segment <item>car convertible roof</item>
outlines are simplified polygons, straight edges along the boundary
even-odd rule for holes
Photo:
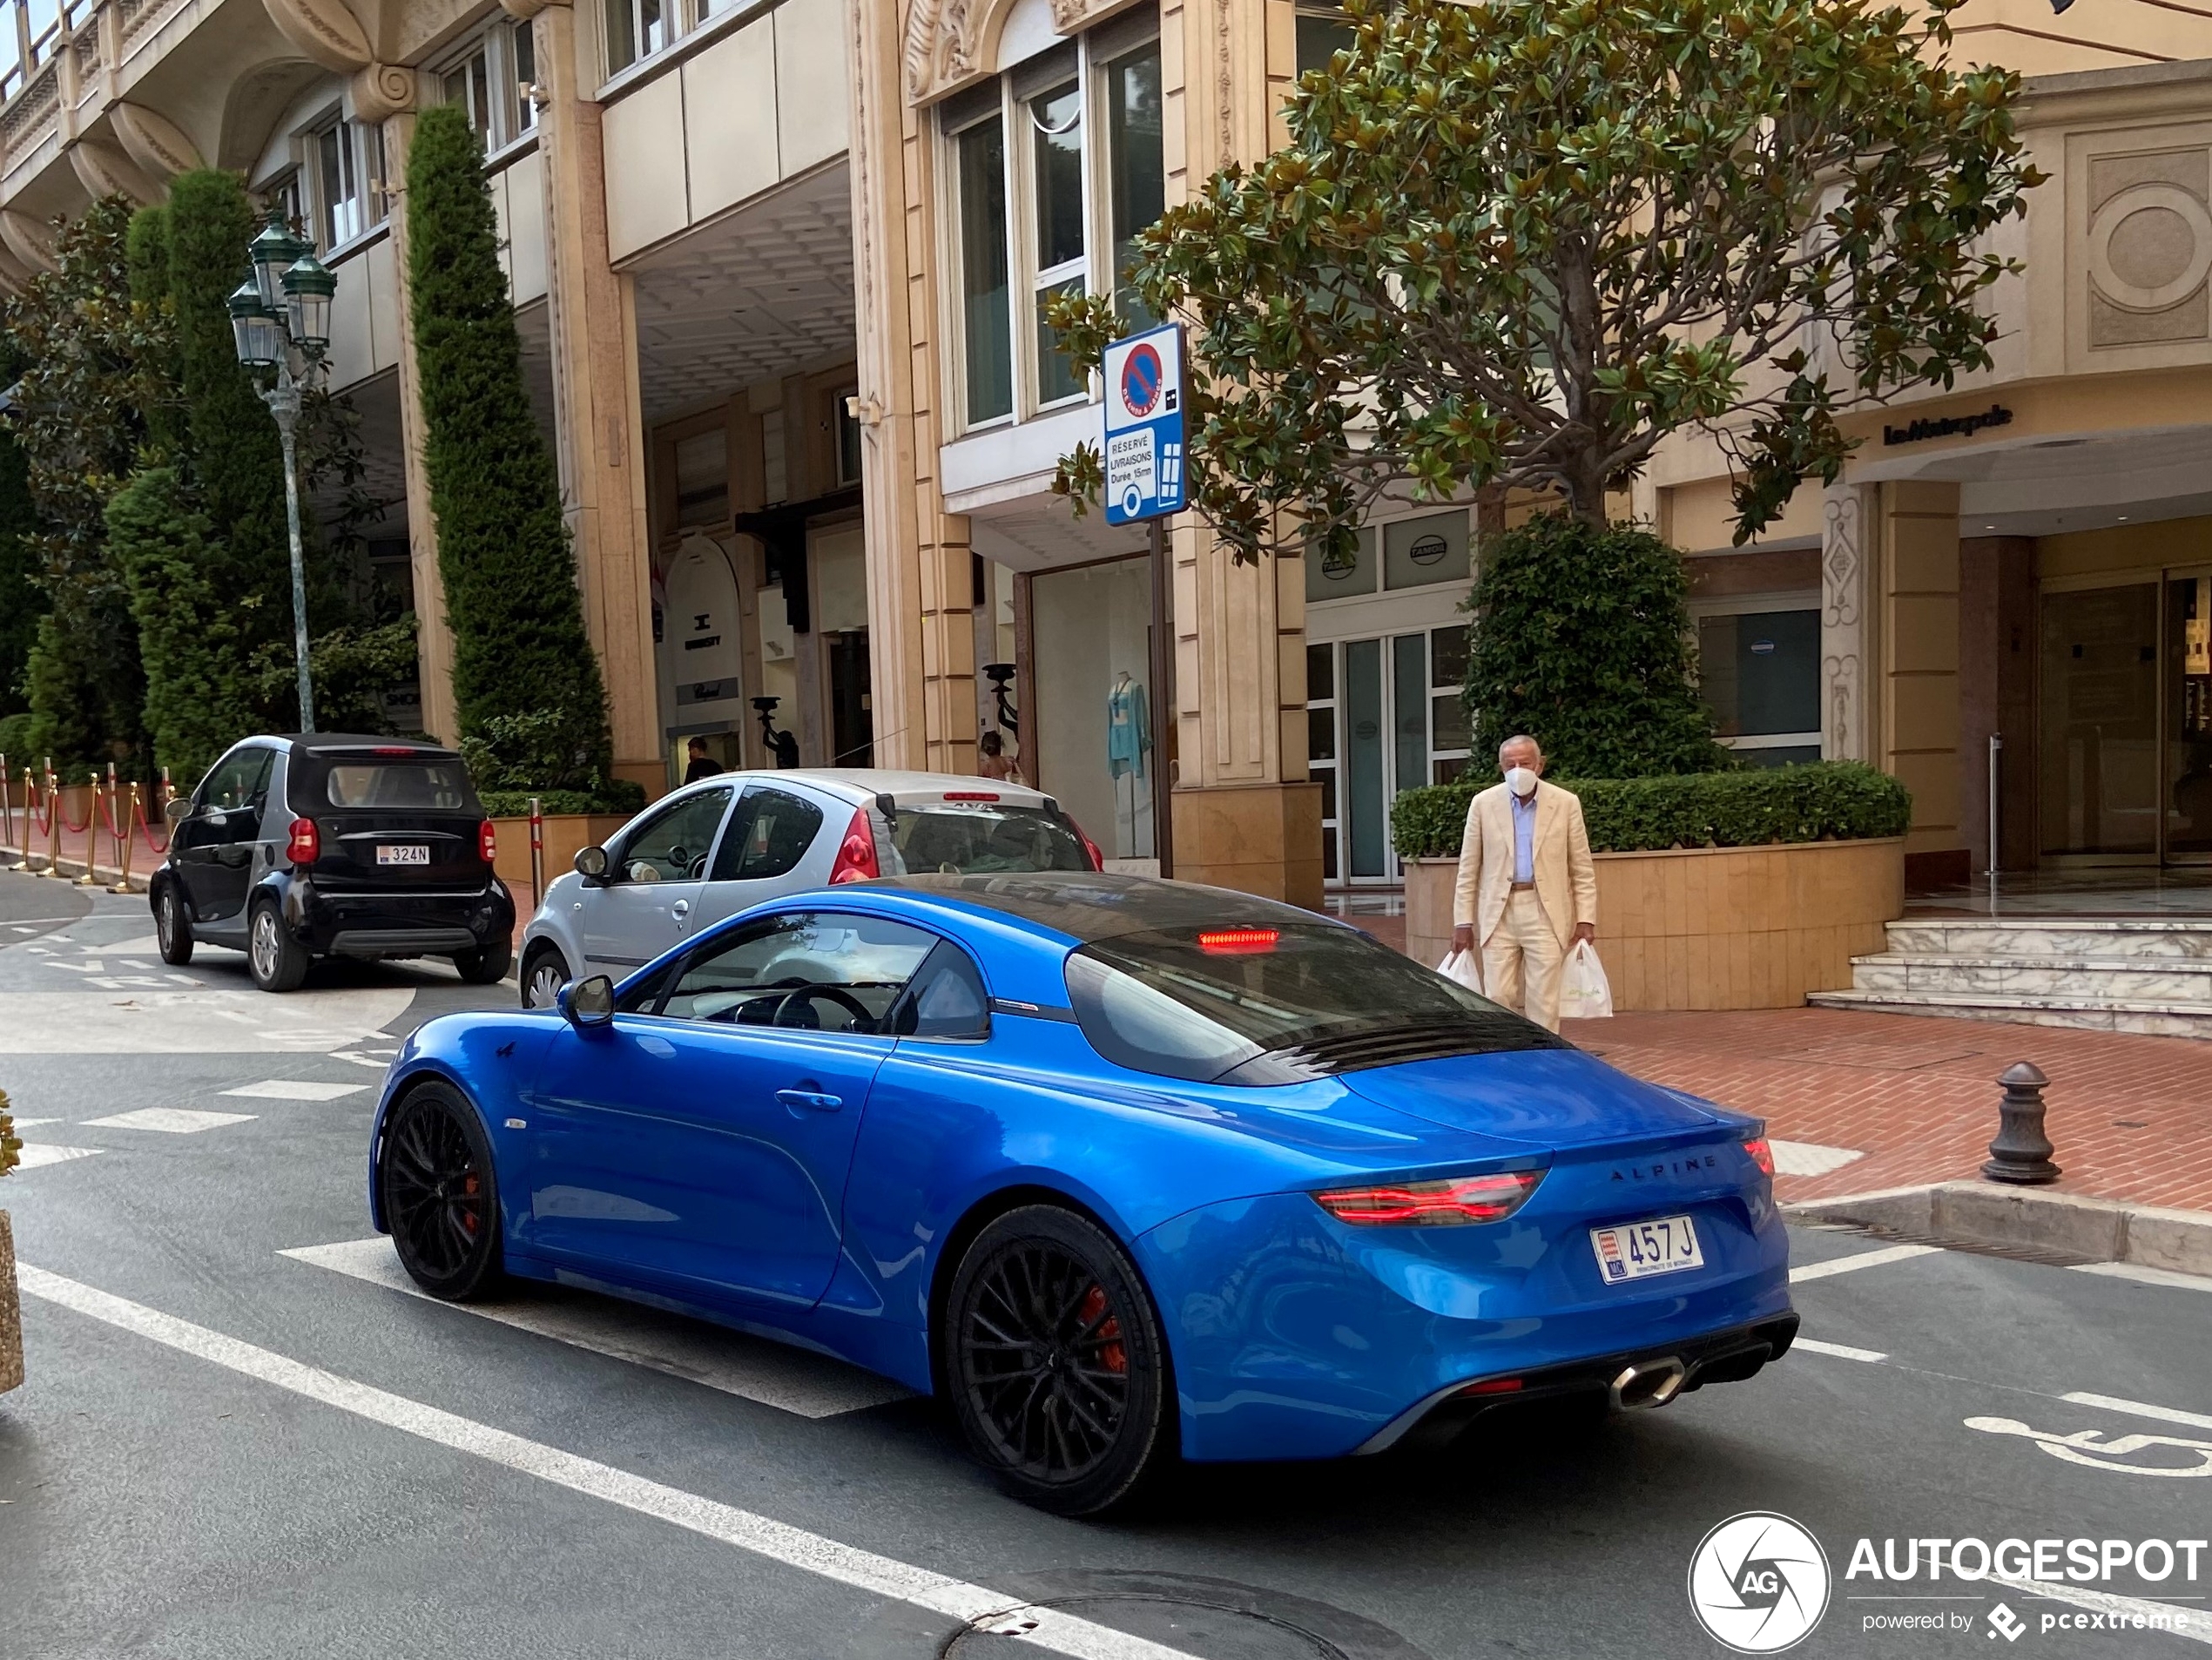
[[[981,909],[995,911],[1085,943],[1141,932],[1217,927],[1348,926],[1320,914],[1237,891],[1189,883],[1108,873],[1037,873],[975,875],[921,874],[864,883],[860,887],[964,902]]]

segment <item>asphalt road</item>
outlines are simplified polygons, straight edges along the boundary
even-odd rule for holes
[[[144,902],[0,874],[0,1086],[12,1094],[34,1161],[0,1186],[24,1269],[29,1383],[0,1400],[0,1656],[256,1657],[789,1657],[791,1660],[916,1660],[1057,1652],[1112,1660],[1722,1655],[1692,1616],[1686,1577],[1701,1538],[1737,1512],[1776,1512],[1808,1528],[1826,1552],[1831,1602],[1801,1655],[2188,1655],[2212,1643],[2212,1550],[2154,1582],[2126,1566],[2089,1583],[2067,1581],[2062,1545],[2022,1577],[2075,1601],[1985,1580],[1897,1582],[1851,1568],[1861,1538],[1900,1563],[1910,1539],[2184,1541],[2212,1529],[2212,1284],[2154,1284],[1947,1251],[1901,1255],[1850,1233],[1798,1233],[1799,1264],[1870,1259],[1797,1286],[1808,1346],[1758,1377],[1625,1417],[1494,1414],[1447,1455],[1190,1471],[1150,1516],[1104,1524],[1055,1521],[1007,1500],[968,1462],[934,1408],[831,1362],[583,1294],[541,1292],[479,1314],[403,1293],[365,1218],[366,1123],[394,1036],[436,1012],[514,995],[463,987],[441,965],[322,968],[292,998],[255,994],[236,954],[208,949],[185,971],[159,962]],[[2182,1612],[2186,1632],[2121,1627],[2155,1603]],[[2043,1627],[2095,1615],[2105,1629]]]

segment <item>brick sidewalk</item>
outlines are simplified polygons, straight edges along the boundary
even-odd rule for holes
[[[1779,1178],[1779,1197],[1794,1201],[1975,1175],[1997,1127],[1998,1075],[2015,1060],[2030,1059],[2049,1076],[2047,1130],[2065,1176],[2058,1190],[2212,1211],[2212,1042],[2000,1023],[1803,1008],[1741,1012],[1625,1014],[1606,1022],[1568,1022],[1568,1036],[1624,1070],[1766,1117],[1775,1137],[1860,1151],[1866,1155],[1823,1176]]]

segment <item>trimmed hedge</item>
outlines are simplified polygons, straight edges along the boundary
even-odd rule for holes
[[[644,787],[633,781],[617,779],[610,781],[597,793],[556,789],[536,793],[543,813],[547,816],[585,814],[635,814],[645,806]],[[480,792],[480,800],[488,816],[497,818],[527,818],[533,792],[496,789]]]
[[[1625,852],[1902,836],[1911,821],[1911,795],[1900,781],[1861,762],[1837,761],[1715,773],[1561,782],[1581,798],[1591,846],[1595,852]],[[1457,855],[1470,800],[1487,782],[1425,786],[1402,793],[1392,807],[1393,841],[1401,859]]]

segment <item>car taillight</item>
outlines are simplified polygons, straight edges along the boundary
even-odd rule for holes
[[[1103,872],[1104,867],[1103,854],[1098,847],[1071,818],[1064,820],[1081,842],[1094,871]]]
[[[1338,1220],[1360,1225],[1451,1225],[1497,1221],[1520,1208],[1541,1179],[1541,1171],[1508,1171],[1431,1181],[1386,1184],[1315,1192],[1314,1198]]]
[[[1279,942],[1279,931],[1271,928],[1250,927],[1203,930],[1197,935],[1197,941],[1203,953],[1209,955],[1262,955],[1272,953]]]
[[[319,857],[319,831],[314,820],[300,817],[291,821],[288,831],[287,860],[295,866],[313,865]]]
[[[880,872],[873,835],[864,807],[855,812],[840,845],[829,881],[832,885],[876,878]]]
[[[1747,1137],[1743,1143],[1745,1151],[1761,1171],[1770,1178],[1775,1175],[1775,1165],[1770,1143],[1763,1132],[1754,1137]]]
[[[483,863],[489,865],[496,861],[496,827],[492,820],[487,819],[480,822],[478,838],[480,856]]]

